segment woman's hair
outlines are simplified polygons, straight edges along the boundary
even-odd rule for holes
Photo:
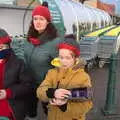
[[[58,36],[58,32],[56,28],[53,23],[49,23],[46,28],[45,30],[46,34],[47,35],[52,39],[53,39]],[[36,38],[39,37],[40,33],[35,29],[33,24],[33,20],[32,19],[31,24],[29,28],[27,37],[31,36],[32,37]]]

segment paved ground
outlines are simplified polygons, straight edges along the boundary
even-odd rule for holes
[[[89,72],[90,76],[91,76],[94,90],[94,96],[93,100],[94,104],[94,108],[90,111],[88,115],[87,120],[120,120],[120,94],[119,96],[120,90],[120,59],[118,59],[118,64],[116,69],[117,73],[117,78],[116,78],[117,80],[115,90],[116,95],[115,100],[116,103],[115,108],[115,113],[114,115],[104,116],[103,109],[105,105],[106,95],[107,88],[108,76],[108,65],[107,65],[103,68],[102,69],[98,68],[96,68]],[[118,58],[120,58],[120,54],[119,52]]]

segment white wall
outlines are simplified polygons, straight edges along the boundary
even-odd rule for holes
[[[0,7],[0,27],[3,28],[12,36],[18,35],[19,37],[19,35],[23,35],[23,18],[25,10],[25,9],[14,8]],[[27,14],[25,21],[25,33],[27,33],[30,21],[31,21],[31,10],[29,10],[28,9]]]

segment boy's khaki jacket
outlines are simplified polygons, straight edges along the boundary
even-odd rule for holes
[[[74,88],[85,87],[91,87],[91,81],[89,76],[84,70],[83,64],[81,60],[80,62],[71,69],[67,69],[67,70],[61,68],[57,68],[49,70],[48,74],[47,74],[45,79],[38,88],[37,91],[37,96],[40,100],[45,101],[49,101],[49,100],[46,94],[46,90],[48,90],[48,88],[56,88],[59,81],[59,85],[58,88],[70,89]],[[91,100],[82,102],[77,102],[69,101],[68,99],[67,110],[64,112],[62,112],[57,106],[51,105],[49,103],[48,108],[48,120],[70,120],[74,119],[81,120],[80,117],[84,117],[87,112],[92,108],[92,102]]]

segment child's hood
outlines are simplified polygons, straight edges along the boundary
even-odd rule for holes
[[[86,62],[86,61],[81,58],[79,58],[76,63],[72,68],[72,70],[76,70],[80,68],[83,68],[84,69]],[[57,57],[58,58],[54,58],[51,62],[52,65],[56,67],[60,67],[61,65],[59,58]]]

